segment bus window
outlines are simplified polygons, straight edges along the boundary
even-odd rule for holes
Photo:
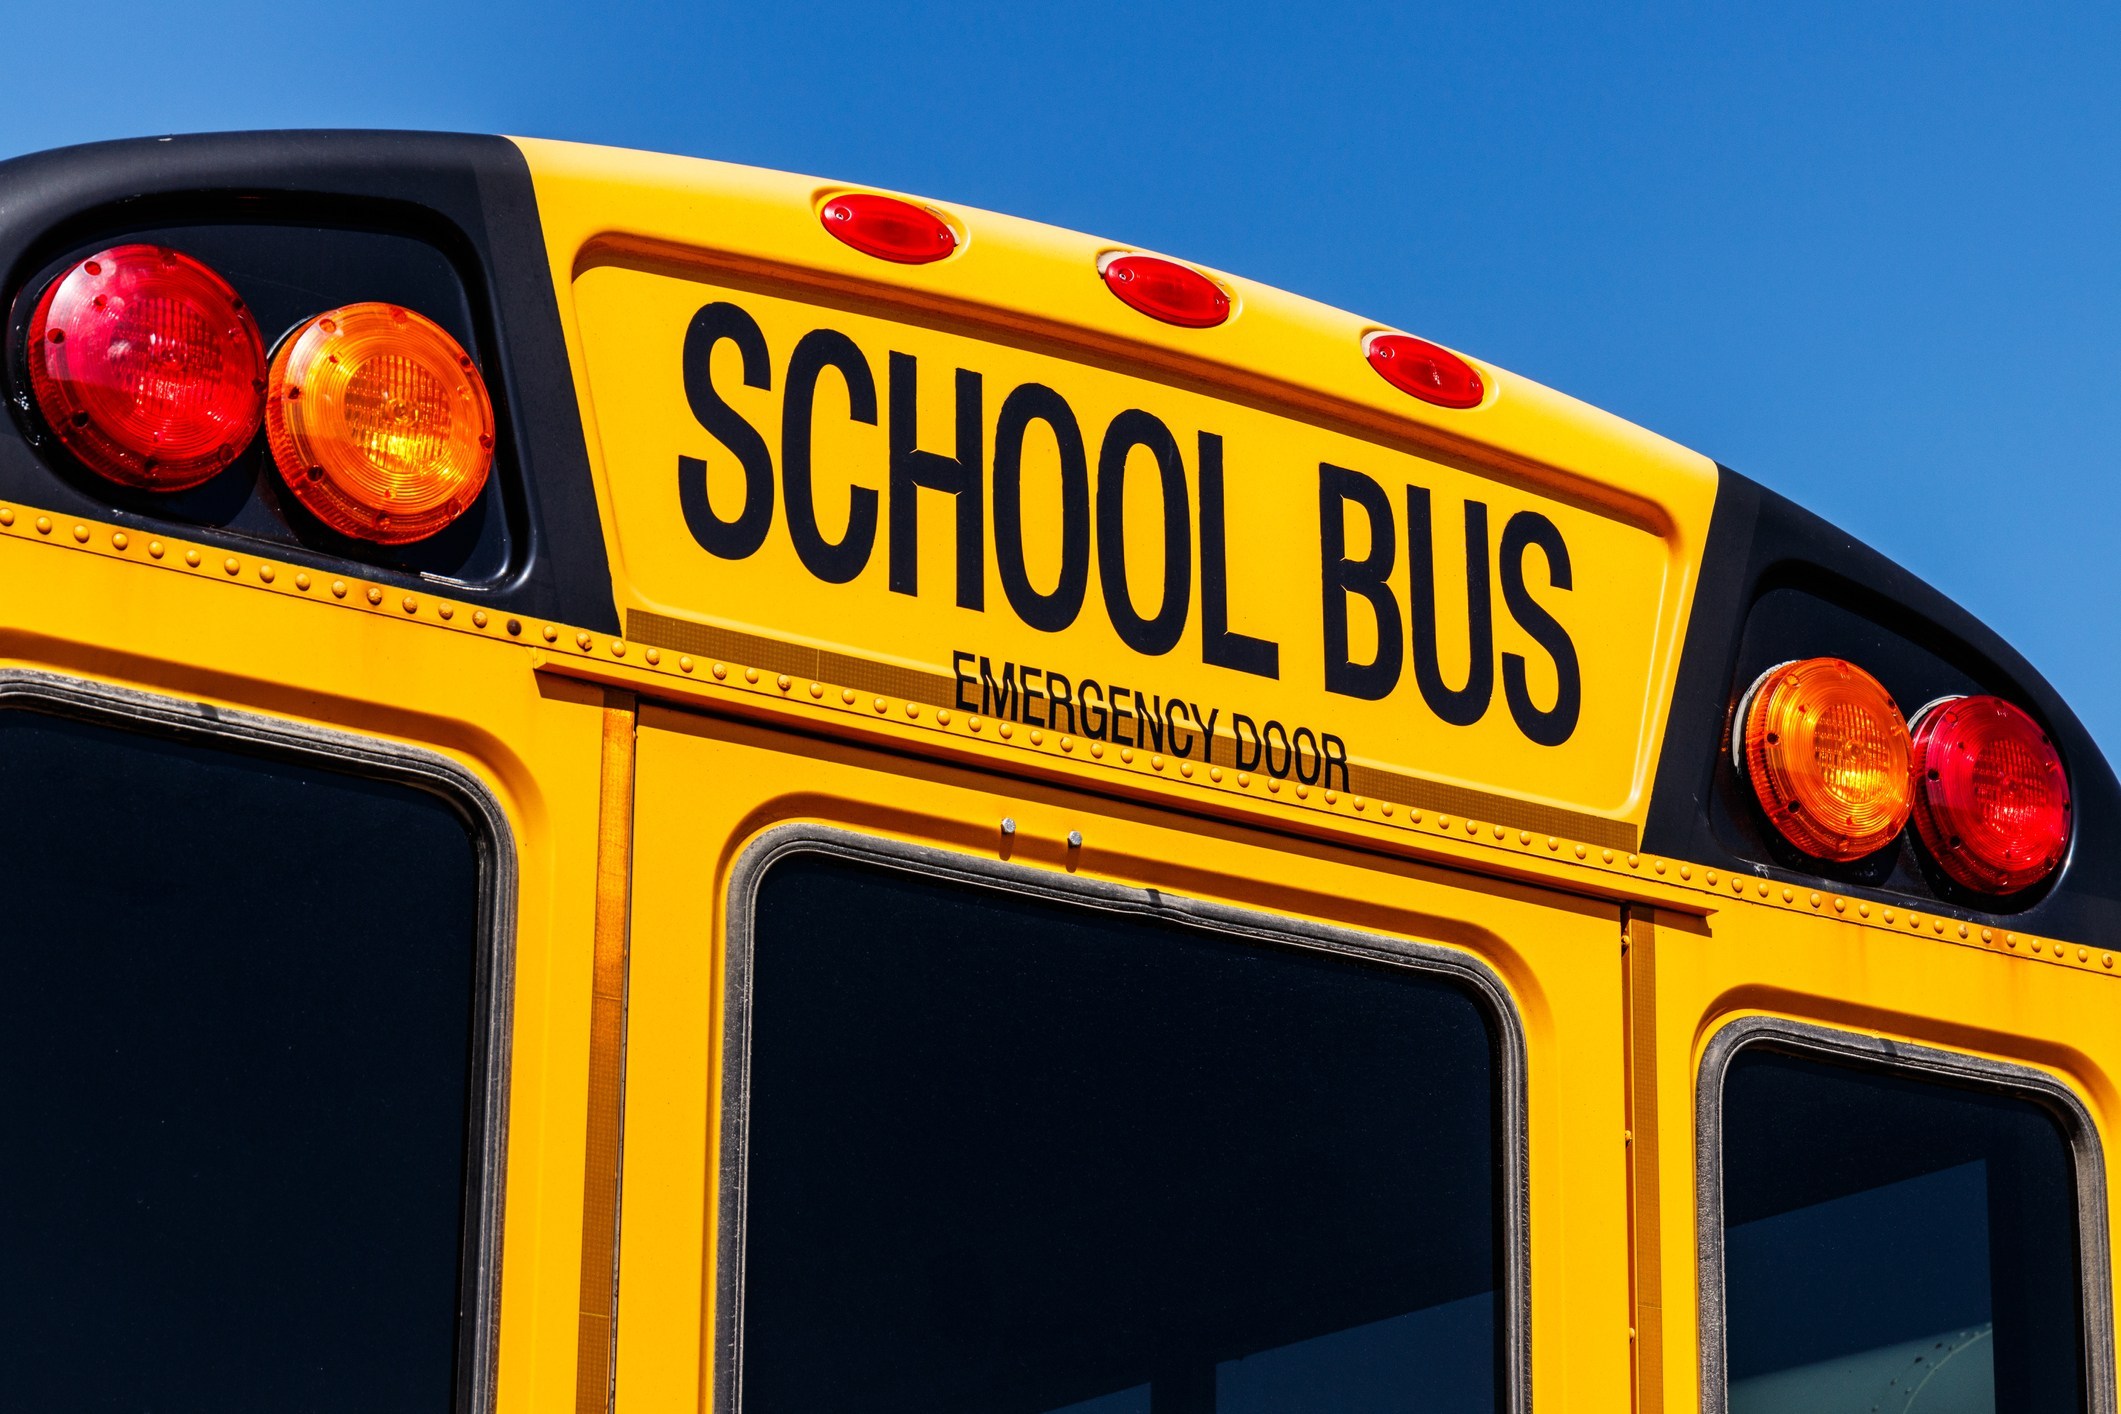
[[[2086,1407],[2077,1158],[2055,1111],[2035,1098],[1912,1071],[1751,1045],[1736,1052],[1725,1075],[1721,1110],[1724,1298],[1729,1414],[1803,1414],[1844,1409],[2061,1414]]]
[[[10,1407],[53,1409],[250,1409],[445,1412],[458,1407],[468,1188],[475,1183],[466,1138],[480,1118],[474,1021],[481,948],[481,844],[453,806],[422,789],[223,745],[13,707],[0,711],[0,852],[11,884],[0,956],[0,1270]]]
[[[746,1162],[734,1235],[741,1241],[739,1376],[743,1411],[1066,1411],[1070,1414],[1267,1414],[1271,1411],[1491,1411],[1508,1407],[1505,1149],[1515,1125],[1500,1016],[1460,981],[1404,964],[1280,943],[807,851],[768,864],[752,899]]]

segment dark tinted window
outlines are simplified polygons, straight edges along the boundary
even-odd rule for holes
[[[476,845],[458,814],[431,794],[284,761],[19,710],[0,710],[0,854],[9,883],[0,956],[0,1326],[6,1407],[47,1411],[447,1412],[454,1400],[479,883]]]
[[[1487,1411],[1503,1407],[1503,1133],[1497,1025],[1467,991],[1430,973],[1318,951],[1241,941],[1167,923],[801,854],[768,870],[756,906],[742,1355],[743,1405],[749,1413],[1075,1411],[1084,1414],[1310,1411]]]
[[[2083,1368],[2074,1161],[2066,1136],[2050,1110],[2030,1099],[1890,1071],[1831,1063],[1755,1047],[1740,1051],[1727,1072],[1723,1114],[1727,1344],[1732,1414],[1808,1414],[1835,1410],[1947,1411],[1951,1414],[2061,1414],[2082,1409]]]

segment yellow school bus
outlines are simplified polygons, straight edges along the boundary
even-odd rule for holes
[[[111,143],[0,163],[8,411],[0,437],[0,841],[8,902],[0,1001],[0,1315],[10,1409],[1086,1414],[1528,1410],[2114,1413],[2106,1138],[2121,1121],[2121,790],[2077,717],[1993,632],[1883,557],[1714,461],[1464,353],[1173,257],[921,197],[693,160],[536,141],[377,133],[269,133]]]

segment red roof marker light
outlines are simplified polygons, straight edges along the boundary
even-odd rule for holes
[[[111,481],[142,489],[173,492],[202,484],[228,465],[254,439],[263,418],[266,363],[262,339],[248,308],[219,273],[179,251],[147,244],[124,244],[73,264],[47,287],[36,306],[28,334],[27,368],[36,404],[58,439],[82,464]]]
[[[897,198],[871,193],[850,193],[833,198],[820,209],[820,220],[826,230],[840,241],[870,256],[902,264],[928,264],[952,254],[958,246],[957,234],[946,221],[928,209]]]
[[[2063,861],[2072,828],[2068,778],[2058,751],[2030,716],[2005,700],[1988,695],[1941,699],[1918,715],[1913,739],[1916,767],[1915,825],[1925,848],[1946,874],[1963,886],[1991,896],[2018,892],[2047,877]]]
[[[1431,342],[1410,335],[1395,333],[1376,333],[1365,339],[1364,352],[1369,363],[1386,381],[1407,394],[1437,406],[1462,410],[1479,406],[1487,390],[1480,374],[1468,361]]]
[[[1100,266],[1101,277],[1115,296],[1135,310],[1165,323],[1188,328],[1210,328],[1224,323],[1231,313],[1231,300],[1221,286],[1191,267],[1159,257],[1127,253],[1106,259]]]

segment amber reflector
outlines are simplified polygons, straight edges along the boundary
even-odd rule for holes
[[[433,321],[395,304],[372,302],[345,306],[309,320],[286,338],[272,360],[266,418],[268,442],[283,479],[300,502],[334,531],[378,543],[399,544],[430,537],[454,521],[476,500],[488,476],[494,444],[494,414],[482,377],[462,347]]]
[[[1839,861],[1859,859],[1890,843],[1905,825],[1911,808],[1910,741],[1904,718],[1885,688],[1861,668],[1838,658],[1815,658],[1782,665],[1761,676],[1741,705],[1736,757],[1768,819],[1790,843],[1814,857]]]
[[[2070,791],[2062,759],[2046,735],[2024,711],[1993,695],[1940,700],[1923,711],[1913,731],[1917,774],[1914,820],[1923,845],[1946,873],[1963,886],[1994,896],[2018,892],[2046,877],[2062,862],[2071,831]]]
[[[255,438],[263,413],[266,354],[252,315],[227,282],[210,267],[177,251],[148,244],[125,244],[74,264],[45,290],[34,311],[26,344],[31,389],[40,412],[60,442],[85,466],[115,483],[151,490],[176,491],[199,485],[227,466]]]

